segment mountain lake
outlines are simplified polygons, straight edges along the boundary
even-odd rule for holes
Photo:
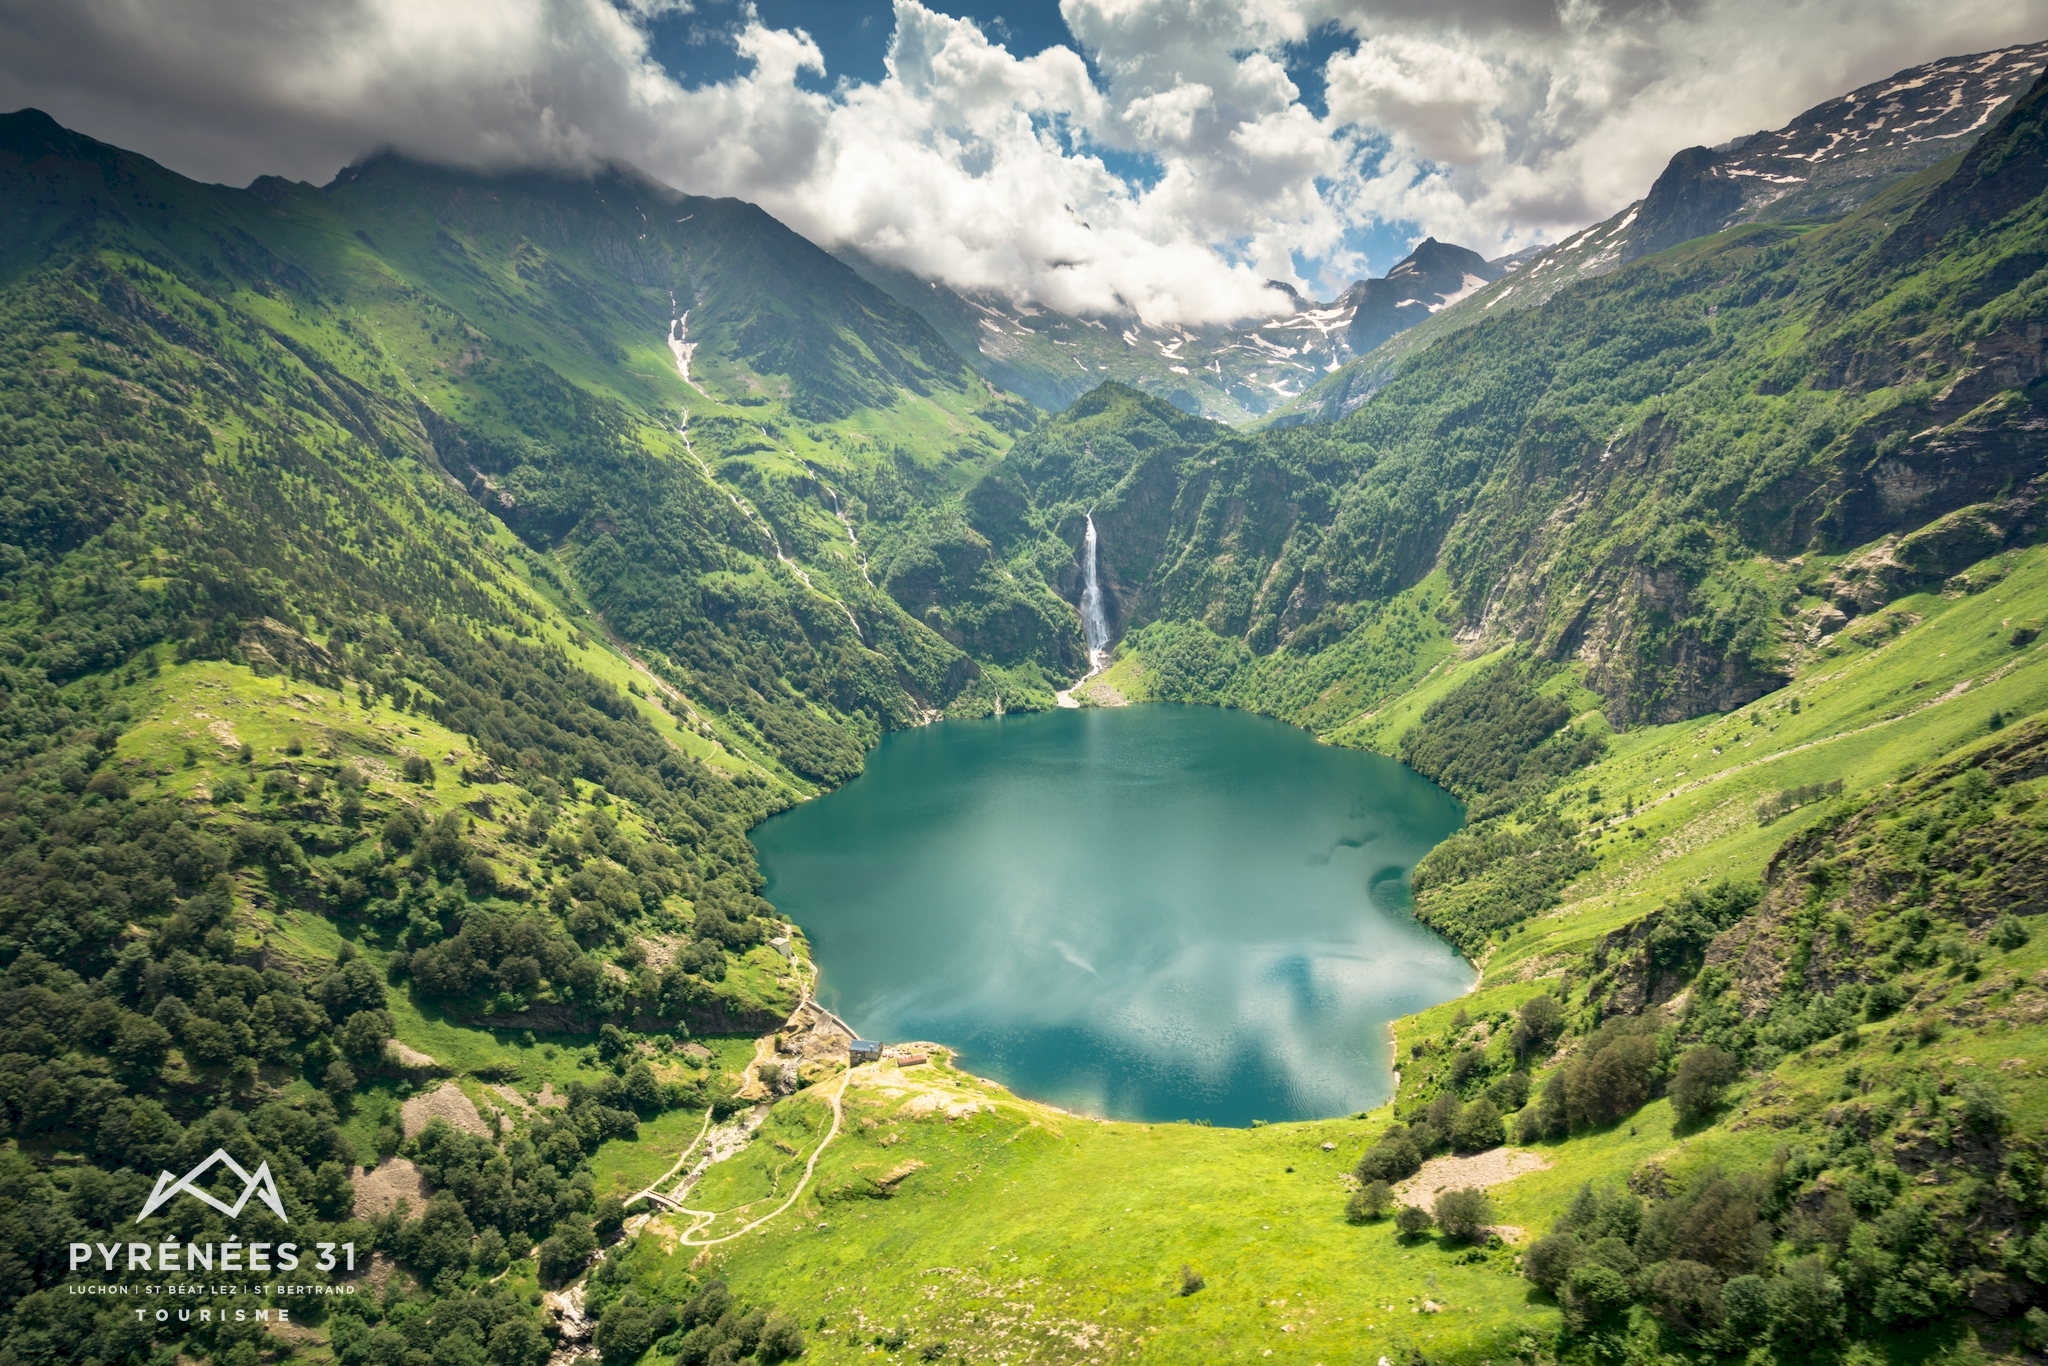
[[[1408,874],[1418,858],[1462,823],[1453,797],[1391,758],[1321,745],[1305,732],[1253,714],[1209,707],[1148,705],[939,723],[887,735],[853,783],[765,822],[753,832],[772,901],[806,931],[822,969],[819,998],[870,1039],[937,1042],[958,1050],[960,1065],[1030,1098],[1106,1118],[1234,1125],[1344,1114],[1373,1107],[1392,1095],[1389,1021],[1465,992],[1476,976],[1469,963],[1408,913]]]

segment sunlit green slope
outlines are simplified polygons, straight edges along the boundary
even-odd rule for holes
[[[963,372],[932,372],[930,336],[817,251],[746,207],[698,200],[706,226],[627,236],[622,194],[689,220],[690,204],[635,179],[489,184],[382,162],[325,191],[268,181],[242,192],[200,185],[21,113],[0,124],[0,317],[0,952],[7,1231],[0,1267],[8,1361],[146,1361],[170,1351],[241,1363],[289,1349],[383,1361],[406,1321],[447,1352],[534,1366],[551,1350],[535,1287],[574,1275],[617,1217],[593,1192],[599,1148],[736,1101],[735,1050],[679,1051],[680,1039],[774,1026],[802,996],[802,941],[764,903],[746,827],[852,771],[878,730],[975,697],[981,666],[867,582],[860,487],[886,490],[899,518],[1004,446],[1017,407]],[[64,1294],[69,1244],[134,1217],[159,1169],[190,1170],[217,1147],[274,1172],[291,1232],[261,1209],[232,1224],[188,1200],[162,1216],[165,1237],[327,1240],[406,1262],[412,1310],[302,1319],[304,1335],[273,1340],[266,1324],[145,1325],[117,1301]],[[420,1134],[419,1105],[517,1138]],[[680,347],[705,370],[686,385]]]
[[[1398,1361],[2014,1360],[2046,1338],[2039,919],[2048,565],[2040,540],[2045,108],[2039,89],[1965,156],[1824,229],[1755,228],[1693,242],[1436,344],[1343,424],[1233,433],[1112,385],[1032,429],[911,315],[746,206],[680,197],[632,175],[479,178],[378,160],[328,186],[201,187],[25,114],[0,124],[0,1124],[0,1360],[538,1366],[585,1324],[609,1360]],[[1474,994],[1398,1024],[1399,1095],[1376,1114],[1232,1132],[1062,1116],[934,1062],[785,1066],[755,1038],[796,1005],[812,967],[800,934],[763,902],[746,826],[851,774],[884,727],[1049,699],[1079,668],[1076,548],[1093,514],[1121,645],[1092,696],[1247,705],[1402,758],[1467,801],[1471,823],[1416,870],[1415,913],[1483,965]],[[357,1292],[273,1326],[136,1321],[115,1298],[71,1294],[70,1242],[124,1239],[159,1170],[187,1171],[217,1147],[273,1168],[294,1235],[363,1249]],[[626,1224],[631,1198],[758,1096],[765,1122],[698,1180],[692,1214]],[[227,1221],[185,1199],[157,1227],[189,1242],[286,1236],[267,1210]]]
[[[2048,1270],[2037,1254],[2044,1051],[2038,793],[2048,761],[2048,658],[2024,621],[2048,611],[2048,555],[2035,548],[1972,569],[1981,590],[1907,596],[1886,610],[1895,624],[1819,647],[1783,691],[1733,713],[1630,732],[1535,803],[1582,833],[1591,864],[1557,883],[1541,910],[1484,949],[1475,992],[1399,1024],[1400,1096],[1369,1116],[1241,1130],[1111,1124],[1049,1110],[942,1067],[860,1069],[847,1093],[845,1121],[795,1208],[760,1231],[696,1257],[658,1220],[592,1295],[681,1301],[707,1275],[802,1308],[815,1360],[861,1360],[877,1348],[940,1359],[1356,1362],[1574,1359],[1830,1359],[1842,1345],[1898,1361],[2020,1353],[2036,1330],[2025,1314]],[[1493,1134],[1529,1158],[1478,1157],[1431,1180],[1490,1184],[1498,1241],[1399,1233],[1391,1220],[1347,1218],[1361,1159],[1395,1122],[1425,1126],[1447,1095],[1454,1109],[1494,1098]],[[748,1153],[697,1192],[704,1208],[739,1207],[793,1181],[826,1129],[828,1086],[783,1101]],[[1550,1291],[1527,1279],[1530,1249],[1570,1213],[1587,1182],[1618,1210],[1619,1246],[1577,1241],[1580,1266],[1627,1260],[1614,1284],[1587,1273]],[[1730,1070],[1686,1121],[1673,1108],[1687,1053],[1722,1049]],[[1721,1286],[1745,1274],[1763,1280],[1763,1318],[1738,1333],[1722,1314]],[[1631,1029],[1646,1047],[1608,1058],[1614,1097],[1575,1067]],[[1527,1002],[1541,995],[1556,1007],[1533,1038],[1515,1033]],[[1689,1199],[1734,1203],[1723,1242]],[[1817,1268],[1820,1320],[1805,1322],[1794,1297]],[[1698,1266],[1692,1311],[1663,1267]],[[1453,673],[1465,687],[1488,666],[1472,660]]]

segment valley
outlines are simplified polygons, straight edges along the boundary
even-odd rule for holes
[[[2048,548],[2043,545],[2048,93],[2033,46],[1921,67],[1982,98],[1941,152],[1868,138],[1814,199],[1743,203],[1611,261],[1562,255],[1651,220],[1632,210],[1495,279],[1425,242],[1409,299],[1364,288],[1344,326],[1413,304],[1430,320],[1342,355],[1319,329],[1325,387],[1263,425],[1158,391],[1158,367],[1026,393],[1049,344],[1100,321],[927,308],[742,202],[683,195],[632,171],[481,173],[368,157],[327,184],[204,185],[23,110],[0,126],[0,1116],[0,1362],[517,1366],[808,1360],[1490,1363],[2026,1361],[2048,1344],[2041,787],[2048,779]],[[1234,796],[1311,771],[1375,772],[1421,816],[1384,861],[1342,841],[1348,778],[1260,806],[1284,915],[1210,864],[1260,821],[1224,803],[1166,834],[1120,824],[1116,779],[1015,797],[1116,840],[1180,849],[1131,896],[1197,879],[1236,972],[1188,988],[1167,1049],[1219,1020],[1270,930],[1302,957],[1361,933],[1346,904],[1385,912],[1360,961],[1420,946],[1378,1005],[1293,1021],[1297,1096],[1257,1087],[1204,1115],[1065,1082],[1107,1046],[982,1037],[956,944],[989,888],[865,880],[904,920],[893,943],[860,915],[847,860],[932,869],[860,814],[899,762],[961,767],[887,789],[972,872],[1007,850],[1047,887],[1089,871],[1044,853],[1077,832],[998,808],[978,844],[953,827],[1004,779],[1080,768],[1074,744],[966,761],[948,736],[1152,737],[1125,769],[1155,771],[1185,716],[1238,747]],[[347,1242],[362,1265],[295,1273],[327,1294],[284,1321],[147,1320],[118,1301],[155,1284],[141,1264],[82,1280],[66,1246],[127,1237],[146,1198],[220,1152],[273,1174],[287,1218],[180,1197],[150,1216],[164,1240]],[[1005,987],[1013,1018],[1042,1026],[1050,972],[1157,967],[1163,941],[1037,944],[1060,915],[1027,906],[985,960],[1046,962]],[[840,971],[853,1024],[894,1021],[884,1057],[854,1064],[811,996]],[[942,1011],[890,1001],[924,970],[961,988]],[[1201,338],[1091,341],[1185,360]],[[1677,172],[1752,171],[1750,142]],[[962,345],[955,325],[1009,333],[1016,354]],[[1492,310],[1541,268],[1557,289]]]

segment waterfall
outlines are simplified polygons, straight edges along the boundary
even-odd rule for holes
[[[1080,607],[1085,642],[1090,658],[1091,671],[1101,668],[1110,638],[1098,568],[1098,535],[1090,513],[1087,519],[1084,541],[1084,584]]]

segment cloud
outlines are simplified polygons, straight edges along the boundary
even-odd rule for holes
[[[734,40],[752,69],[730,80],[686,89],[652,55],[649,25],[694,9],[688,0],[330,0],[0,0],[0,104],[41,106],[71,125],[203,177],[240,183],[265,172],[324,182],[339,166],[379,146],[464,165],[573,167],[620,158],[688,191],[748,197],[821,243],[850,243],[919,272],[1087,313],[1133,308],[1151,320],[1214,321],[1273,310],[1272,277],[1330,293],[1369,264],[1364,248],[1431,234],[1493,253],[1569,232],[1641,195],[1675,149],[1781,124],[1801,109],[1909,64],[2040,37],[2048,27],[2048,0],[1085,0],[1061,0],[1073,44],[1019,58],[978,27],[910,0],[893,0],[894,35],[883,80],[837,83],[811,38],[746,17]],[[1319,72],[1300,66],[1304,42],[1333,31],[1341,41]],[[1327,112],[1313,113],[1299,85],[1319,77]]]
[[[1336,53],[1326,65],[1327,101],[1331,118],[1341,124],[1361,124],[1397,131],[1417,152],[1430,159],[1464,166],[1503,152],[1505,141],[1498,116],[1507,96],[1500,75],[1478,54],[1424,39],[1390,35],[1366,39],[1352,53]]]

